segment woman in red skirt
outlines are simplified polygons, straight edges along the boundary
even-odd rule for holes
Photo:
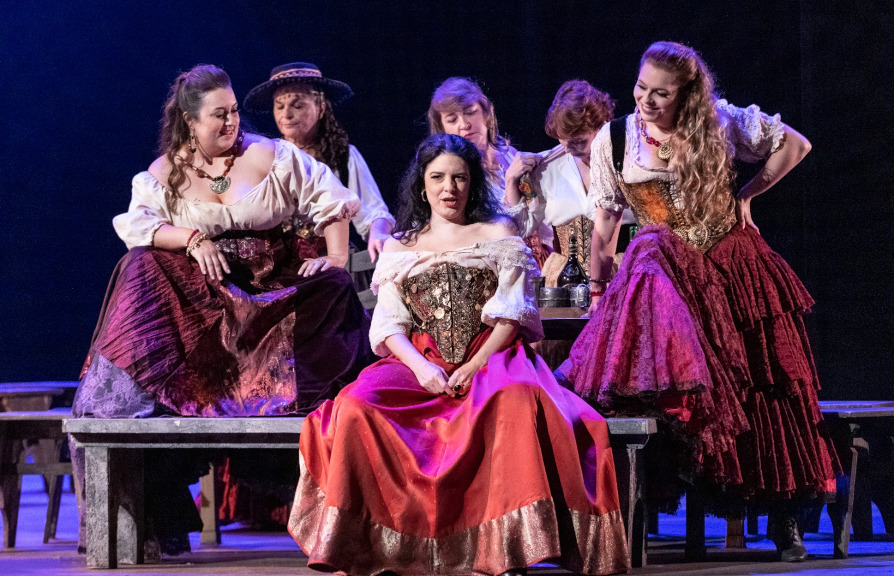
[[[489,196],[479,153],[471,142],[455,135],[437,134],[422,142],[403,184],[397,238],[387,241],[372,282],[379,296],[370,331],[371,346],[383,359],[364,370],[356,381],[305,419],[301,437],[301,475],[288,529],[309,558],[309,567],[359,576],[370,576],[389,571],[402,575],[520,573],[533,563],[547,559],[581,574],[605,574],[626,571],[629,565],[606,421],[577,396],[559,386],[544,363],[526,344],[543,336],[528,272],[537,271],[530,252]]]

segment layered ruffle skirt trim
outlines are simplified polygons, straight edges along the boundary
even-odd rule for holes
[[[558,374],[571,382],[577,392],[605,413],[654,415],[663,420],[674,434],[678,461],[674,467],[683,480],[716,488],[720,493],[766,501],[834,492],[834,475],[840,470],[817,404],[818,380],[801,315],[814,304],[802,283],[782,258],[752,228],[732,230],[704,255],[675,236],[667,226],[650,226],[640,231],[627,250],[618,272]]]

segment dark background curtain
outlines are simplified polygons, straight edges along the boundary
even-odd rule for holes
[[[77,379],[111,270],[125,249],[111,227],[111,217],[128,209],[131,177],[153,161],[160,107],[174,75],[198,63],[215,63],[228,70],[240,99],[277,64],[300,60],[315,62],[327,76],[348,82],[357,94],[336,112],[368,163],[392,209],[397,184],[417,142],[428,133],[424,117],[432,90],[447,76],[464,75],[477,79],[495,104],[501,130],[520,150],[539,151],[557,144],[543,133],[544,114],[562,81],[583,77],[616,98],[618,115],[633,111],[632,90],[641,53],[653,40],[675,40],[694,46],[713,68],[724,96],[741,107],[755,102],[808,136],[814,151],[791,175],[752,205],[763,236],[794,266],[817,301],[809,326],[826,398],[894,399],[892,353],[892,251],[894,130],[892,8],[887,1],[768,3],[750,0],[710,2],[549,1],[429,2],[245,1],[53,2],[39,0],[5,5],[0,32],[0,85],[3,105],[0,161],[0,380]],[[276,135],[271,118],[244,115],[260,132]]]

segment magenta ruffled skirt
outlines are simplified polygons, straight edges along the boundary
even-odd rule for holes
[[[817,403],[819,384],[802,317],[814,302],[791,268],[753,229],[734,229],[704,255],[662,226],[650,226],[640,231],[627,250],[619,270],[599,304],[598,309],[573,346],[569,358],[557,372],[573,384],[575,391],[608,414],[655,415],[671,430],[673,458],[663,458],[685,484],[699,484],[716,492],[763,503],[792,498],[821,496],[835,490],[834,476],[840,470]]]

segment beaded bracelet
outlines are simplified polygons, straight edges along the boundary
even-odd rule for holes
[[[590,278],[589,281],[590,283],[601,284],[608,284],[611,282],[611,278],[605,279],[600,279]]]
[[[202,242],[208,238],[206,234],[200,232],[198,234],[191,236],[191,237],[186,248],[186,255],[189,256]]]
[[[599,296],[600,297],[605,294],[606,290],[604,288],[601,290],[594,290],[590,291],[590,296],[591,298]]]
[[[186,243],[185,248],[188,248],[193,239],[196,235],[200,233],[199,229],[194,229],[196,230],[193,230],[188,239]]]

